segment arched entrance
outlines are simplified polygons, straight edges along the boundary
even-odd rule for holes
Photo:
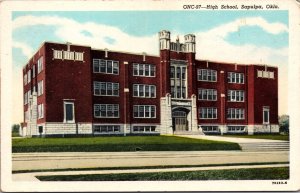
[[[177,108],[172,111],[172,119],[173,131],[175,132],[179,132],[188,131],[188,123],[187,116],[189,112],[189,110],[182,108]]]

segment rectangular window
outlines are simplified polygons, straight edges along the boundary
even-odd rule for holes
[[[134,105],[133,108],[133,114],[134,118],[155,118],[156,116],[156,106],[154,105]]]
[[[155,77],[156,71],[155,73],[156,69],[155,65],[149,64],[142,64],[134,63],[133,66],[133,75],[136,76],[153,77]]]
[[[213,126],[209,125],[211,126],[201,126],[203,132],[206,133],[219,133],[220,131],[218,126]]]
[[[32,70],[32,78],[36,77],[35,76],[35,65],[33,65]]]
[[[246,132],[245,127],[246,126],[227,126],[227,130],[228,132],[237,133],[242,133]]]
[[[170,71],[170,78],[175,78],[175,67],[173,66],[171,66]]]
[[[72,51],[73,52],[69,51],[63,51],[63,59],[68,60],[74,60],[74,52]]]
[[[217,108],[211,107],[202,107],[200,108],[199,109],[199,115],[200,119],[217,119]]]
[[[119,104],[94,104],[94,117],[99,118],[119,118]]]
[[[217,72],[216,70],[206,69],[198,69],[197,73],[198,81],[202,81],[215,82],[217,81]]]
[[[244,102],[245,96],[245,92],[242,90],[228,90],[227,97],[228,95],[228,101],[233,102]]]
[[[94,81],[94,95],[97,96],[119,96],[119,83],[104,82],[100,82]]]
[[[74,103],[72,102],[64,102],[64,122],[67,123],[73,123],[75,122],[74,111]]]
[[[83,52],[75,52],[75,60],[78,61],[83,61]]]
[[[38,72],[37,71],[38,75],[43,69],[43,57],[41,56],[38,60],[37,64],[38,66],[38,70],[37,68]]]
[[[260,78],[267,78],[274,79],[274,72],[261,70],[257,70],[257,77]]]
[[[198,99],[200,100],[215,101],[217,100],[217,90],[213,89],[204,89],[200,88],[199,90],[198,88]]]
[[[28,81],[26,82],[30,83],[31,81],[31,70],[28,70],[27,75],[27,76]]]
[[[263,107],[263,124],[269,124],[270,123],[269,116],[270,112],[270,108],[268,107]]]
[[[38,119],[42,119],[44,116],[44,108],[43,104],[39,104],[38,107]]]
[[[63,59],[63,51],[59,50],[53,50],[53,58],[56,59]]]
[[[245,113],[244,109],[240,108],[228,108],[227,113],[227,119],[245,119]]]
[[[43,94],[43,80],[38,82],[38,86],[37,95],[39,96]]]
[[[95,125],[94,124],[93,129],[94,134],[101,133],[118,133],[122,130],[120,130],[120,126],[118,125]]]
[[[24,76],[24,85],[27,85],[27,73],[25,73]]]
[[[156,97],[156,86],[154,85],[135,84],[133,84],[133,96],[136,97],[154,98]]]
[[[113,74],[118,75],[119,73],[119,62],[117,61],[107,60],[97,59],[93,59],[93,72],[96,73],[98,73]]]
[[[133,126],[133,132],[136,133],[141,133],[152,132],[156,132],[156,126]]]
[[[238,73],[232,72],[228,72],[228,77],[227,75],[228,79],[228,83],[231,83],[244,84],[244,73]]]

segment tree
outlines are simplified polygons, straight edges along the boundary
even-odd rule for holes
[[[279,131],[285,133],[289,133],[289,115],[283,115],[279,116]]]
[[[18,133],[20,128],[20,125],[18,124],[13,124],[12,127],[12,132],[14,133]]]

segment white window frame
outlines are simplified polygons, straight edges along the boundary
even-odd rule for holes
[[[228,100],[226,101],[231,102],[244,102],[245,100],[245,91],[243,90],[228,90],[227,96]]]
[[[61,50],[53,50],[53,58],[56,59],[63,59],[63,51]]]
[[[200,107],[199,110],[199,119],[217,119],[218,117],[218,112],[216,107]],[[212,117],[208,117],[209,111],[211,111]],[[200,116],[202,115],[207,115],[205,116]],[[215,114],[215,118],[214,116]]]
[[[156,106],[154,105],[134,105],[133,108],[133,117],[136,118],[144,118],[148,119],[152,118],[156,118]],[[154,116],[152,116],[152,111],[154,108]],[[143,114],[143,116],[140,116],[140,112],[144,113]],[[149,116],[146,116],[147,111],[149,114]],[[136,111],[137,108],[137,116],[135,115]],[[146,109],[147,107],[148,111]]]
[[[75,61],[84,61],[84,52],[75,52],[75,58],[74,56]]]
[[[198,91],[198,100],[207,101],[217,101],[217,90],[215,89],[211,89],[199,88]],[[211,99],[209,99],[209,94],[211,97]],[[205,94],[206,91],[206,95]],[[206,96],[206,98],[204,97]]]
[[[35,78],[35,65],[33,65],[32,70],[32,78]]]
[[[243,108],[228,108],[227,111],[227,119],[230,120],[244,120],[245,118],[245,109]]]
[[[94,104],[94,117],[97,118],[119,118],[120,116],[120,111],[119,104]],[[102,107],[105,111],[105,115],[103,116],[101,115],[101,111]],[[108,116],[109,109],[111,109],[112,115],[114,116]],[[116,115],[115,117],[114,110],[115,112],[117,108],[118,113],[117,117]],[[99,116],[96,115],[96,111],[99,111]]]
[[[38,62],[37,66],[38,64],[38,70],[37,74],[39,74],[43,69],[43,56],[42,56],[38,59],[37,63]]]
[[[43,86],[44,88],[43,84],[43,80],[39,81],[38,84],[37,95],[39,96],[43,95],[43,89],[44,91]]]
[[[156,77],[156,66],[153,64],[147,64],[133,63],[133,76],[151,77]],[[146,67],[149,71],[147,76],[146,74]],[[139,72],[142,71],[142,73]]]
[[[44,104],[42,103],[38,105],[38,119],[40,119],[44,118]]]
[[[133,84],[133,97],[146,98],[156,98],[156,85],[140,84]],[[148,90],[148,97],[146,94],[146,90]],[[154,96],[152,96],[152,92],[154,89]],[[141,96],[140,89],[142,89],[142,94]],[[136,89],[136,93],[135,91]]]
[[[101,73],[106,74],[119,75],[120,68],[119,61],[111,60],[98,59],[94,58],[93,61],[93,73]],[[111,62],[112,66],[112,72],[108,72],[108,62]],[[101,69],[101,65],[104,65],[104,69],[106,70],[102,71]],[[98,71],[95,71],[95,70],[97,66]]]
[[[230,72],[228,72],[227,78],[227,82],[230,83],[241,84],[245,84],[245,77],[244,73]]]
[[[119,89],[120,91],[119,83],[109,82],[104,82],[94,81],[94,90],[93,88],[94,92],[94,96],[119,96]],[[102,86],[106,87],[105,88],[105,94],[102,94]],[[108,86],[111,85],[111,94],[109,94]],[[117,94],[115,94],[115,91],[117,90]],[[98,89],[98,94],[97,92]],[[115,89],[116,87],[117,89]]]
[[[27,85],[27,73],[25,73],[24,76],[24,85]]]
[[[218,77],[217,72],[216,70],[208,69],[198,69],[197,72],[197,79],[198,81],[209,82],[216,82],[218,81]],[[215,77],[215,80],[213,80],[213,77]],[[204,75],[205,73],[205,77]]]
[[[30,68],[27,72],[27,80],[28,78],[27,83],[29,83],[31,82],[31,71]]]
[[[270,107],[268,106],[264,106],[263,109],[263,124],[270,124]],[[269,113],[268,114],[268,119],[266,123],[265,119],[265,112]]]
[[[134,125],[132,128],[132,132],[135,133],[156,133],[157,131],[156,132],[157,127],[153,125]],[[147,131],[147,127],[149,130],[150,131]]]
[[[74,102],[66,101],[65,100],[63,104],[64,106],[64,123],[75,123],[75,107]],[[71,120],[66,120],[66,115],[67,117],[66,112],[67,114],[66,110],[66,106],[67,104],[71,104],[72,105],[72,109],[73,119]]]
[[[93,133],[97,134],[104,133],[120,133],[121,131],[121,126],[119,125],[94,125],[93,128]],[[111,128],[111,131],[109,131],[109,128]]]

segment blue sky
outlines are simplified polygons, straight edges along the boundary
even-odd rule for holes
[[[271,23],[278,22],[288,26],[288,11],[201,11],[116,11],[86,12],[76,12],[70,11],[68,12],[13,12],[13,20],[23,16],[55,16],[72,19],[81,23],[92,22],[117,27],[122,31],[133,36],[141,37],[155,34],[162,29],[167,29],[182,34],[206,31],[222,24],[231,22],[239,18],[260,17]],[[252,44],[258,46],[265,46],[275,48],[280,48],[288,46],[288,33],[282,33],[270,35],[257,26],[245,26],[240,28],[237,32],[230,33],[226,36],[225,40],[234,45],[241,45]],[[13,40],[24,42],[34,49],[37,49],[43,41],[64,41],[63,39],[55,35],[56,26],[37,25],[20,28],[13,32]],[[109,43],[114,43],[114,39],[107,37],[106,40]],[[81,32],[87,36],[91,34],[87,31]],[[15,48],[13,53],[21,56]]]
[[[158,40],[157,33],[161,30],[165,29],[170,31],[174,40],[178,34],[181,40],[185,34],[192,33],[196,35],[196,41],[197,59],[203,59],[246,64],[267,64],[279,67],[280,75],[283,81],[287,81],[288,47],[288,41],[289,37],[288,28],[289,23],[288,18],[288,11],[280,10],[274,11],[96,11],[83,11],[77,12],[71,11],[59,12],[55,11],[13,12],[12,16],[13,26],[13,65],[15,70],[20,70],[25,65],[32,55],[44,41],[65,42],[71,42],[75,44],[89,45],[93,48],[102,49],[107,48],[112,50],[136,52],[158,55]],[[282,93],[287,93],[285,85],[279,85]],[[281,108],[282,111],[286,111],[286,108]],[[18,88],[22,88],[19,84]]]

